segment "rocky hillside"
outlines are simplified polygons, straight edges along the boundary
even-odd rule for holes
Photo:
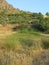
[[[0,0],[0,12],[4,12],[3,11],[7,13],[11,13],[9,14],[18,12],[20,11],[16,9],[11,5],[6,2],[6,0]]]

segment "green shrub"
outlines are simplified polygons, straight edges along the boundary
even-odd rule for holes
[[[20,41],[23,47],[24,46],[31,47],[33,44],[32,40],[28,39],[20,38]]]
[[[49,33],[48,31],[49,29],[49,17],[44,18],[43,16],[38,15],[34,16],[36,17],[33,22],[33,19],[31,23],[32,24],[31,27],[34,28],[34,29],[39,31]],[[46,32],[46,31],[47,31],[48,32]]]

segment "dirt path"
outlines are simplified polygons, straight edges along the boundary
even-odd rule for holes
[[[7,36],[8,35],[10,35],[15,33],[17,32],[7,31],[0,31],[0,38],[3,38]]]
[[[41,34],[42,37],[49,38],[49,34]]]

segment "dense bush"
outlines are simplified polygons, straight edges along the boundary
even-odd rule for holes
[[[31,15],[33,16],[31,17],[34,17],[31,23],[32,24],[31,27],[37,30],[42,32],[49,33],[49,17],[44,17],[42,14],[38,13],[39,14],[35,13]]]

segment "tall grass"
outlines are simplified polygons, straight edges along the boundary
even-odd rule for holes
[[[46,38],[42,38],[42,40],[39,39],[40,38],[39,36],[34,36],[34,34],[32,35],[32,34],[29,34],[29,33],[27,34],[26,33],[16,33],[5,37],[4,40],[2,39],[2,40],[0,39],[0,41],[2,43],[2,46],[0,46],[1,47],[3,48],[4,47],[6,50],[0,49],[0,65],[40,65],[40,63],[43,65],[46,63],[47,65],[48,61],[46,61],[46,59],[49,60],[47,56],[49,56],[48,54],[49,52],[45,52],[46,50],[44,51],[44,53],[41,53],[40,49],[42,47],[44,50],[45,48],[48,49],[49,48],[49,39]],[[46,56],[46,58],[42,58]],[[13,49],[15,49],[13,50]],[[43,55],[43,54],[45,54]],[[38,39],[37,39],[38,38]],[[42,42],[41,42],[42,41]],[[38,51],[39,50],[39,51]],[[47,53],[47,54],[46,53]],[[45,59],[45,60],[44,59]],[[44,61],[43,60],[44,60]],[[44,64],[43,63],[44,63]]]
[[[49,49],[49,38],[42,38],[42,45],[43,49]]]

